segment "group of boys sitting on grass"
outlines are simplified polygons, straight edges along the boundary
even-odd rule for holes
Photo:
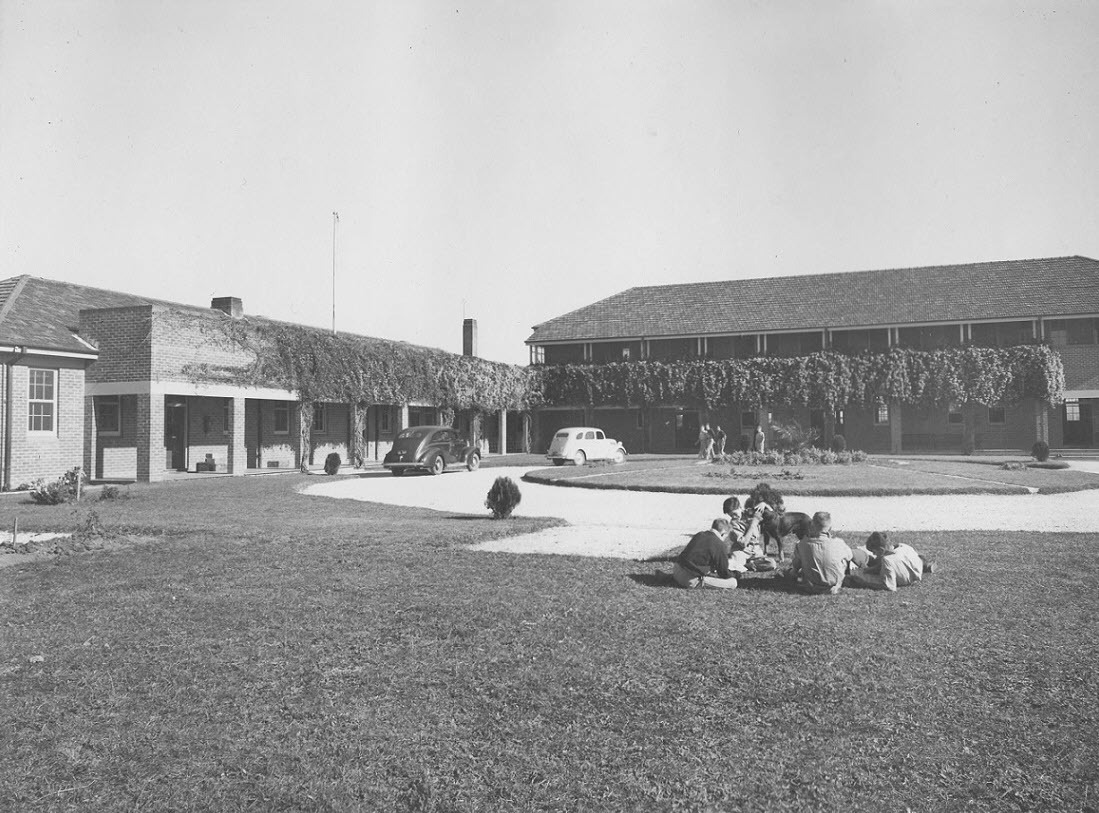
[[[842,539],[831,534],[832,519],[828,512],[820,511],[813,515],[806,535],[798,540],[789,569],[780,571],[778,562],[766,556],[760,527],[766,515],[774,510],[765,502],[754,504],[746,523],[738,497],[729,497],[723,505],[724,516],[714,520],[710,529],[694,535],[676,559],[671,576],[678,585],[685,588],[706,587],[732,589],[751,572],[777,571],[776,575],[789,580],[801,591],[814,594],[837,594],[844,585],[892,591],[921,581],[923,574],[935,569],[908,544],[891,542],[885,532],[872,532],[863,545],[853,549]]]

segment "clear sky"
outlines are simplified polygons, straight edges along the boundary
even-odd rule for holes
[[[462,318],[477,318],[481,356],[525,364],[531,326],[633,286],[1076,254],[1099,256],[1099,2],[797,0],[692,2],[688,0],[503,0],[499,2],[204,0],[0,0],[0,278],[26,273],[205,306],[212,296],[240,296],[246,312],[326,327],[332,324],[333,210],[341,215],[335,242],[337,328],[460,351]]]

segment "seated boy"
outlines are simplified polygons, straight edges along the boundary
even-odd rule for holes
[[[694,535],[677,558],[671,575],[678,585],[685,588],[710,587],[733,589],[737,587],[737,581],[730,571],[728,555],[727,540],[731,525],[727,518],[722,517],[714,520],[710,530],[700,532]]]
[[[799,587],[807,592],[821,594],[825,593],[836,594],[841,588],[852,558],[852,551],[842,539],[831,535],[831,515],[827,512],[816,512],[812,518],[809,536],[797,543],[788,577],[798,579]]]

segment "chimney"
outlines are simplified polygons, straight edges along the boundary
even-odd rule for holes
[[[211,309],[219,310],[234,318],[240,318],[243,314],[242,299],[235,297],[214,297],[211,302]]]
[[[463,355],[474,357],[478,356],[477,339],[477,323],[475,319],[467,318],[463,322]]]

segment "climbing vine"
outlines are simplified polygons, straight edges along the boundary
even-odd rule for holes
[[[297,392],[303,404],[318,401],[335,401],[353,404],[399,404],[421,402],[452,410],[472,410],[480,412],[527,409],[537,403],[537,389],[532,386],[529,369],[405,343],[330,332],[298,325],[247,319],[228,320],[203,320],[203,329],[225,347],[239,351],[240,364],[193,364],[188,371],[195,379],[226,381],[248,386],[274,386]]]
[[[756,406],[784,403],[825,408],[895,402],[928,406],[942,406],[972,402],[991,406],[1008,405],[1029,397],[1055,404],[1063,399],[1064,375],[1061,357],[1045,344],[1000,348],[965,347],[928,351],[895,348],[886,353],[849,356],[831,351],[793,358],[757,357],[741,360],[668,362],[646,361],[590,365],[558,365],[538,369],[539,394],[546,405],[638,406],[672,403],[707,408],[733,403]]]

